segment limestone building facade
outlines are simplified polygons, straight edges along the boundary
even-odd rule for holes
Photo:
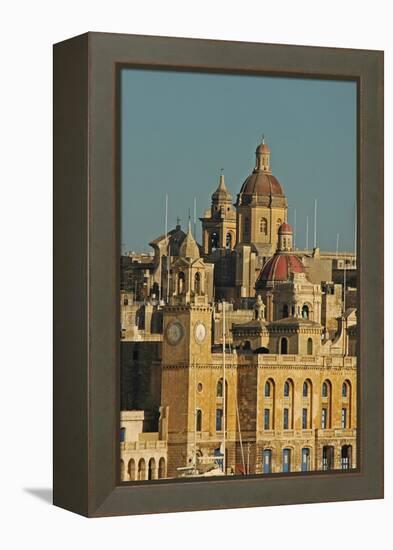
[[[122,481],[191,475],[239,475],[357,468],[357,356],[356,261],[352,254],[294,250],[292,228],[287,222],[287,200],[281,185],[271,172],[269,148],[263,139],[257,150],[254,170],[242,185],[234,206],[222,173],[210,207],[202,218],[202,245],[198,245],[191,231],[183,232],[179,226],[170,235],[153,240],[155,255],[150,267],[143,266],[150,290],[146,295],[135,293],[131,286],[121,291],[121,429]],[[342,276],[341,262],[348,267],[350,277]]]

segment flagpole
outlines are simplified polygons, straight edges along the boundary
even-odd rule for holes
[[[196,197],[194,197],[194,237],[196,241]]]
[[[293,249],[296,249],[296,221],[297,223],[296,216],[296,209],[294,209],[294,223],[293,240]]]
[[[310,249],[309,248],[309,220],[307,215],[306,220],[306,250]]]
[[[316,248],[317,244],[317,199],[315,199],[314,204],[314,248]]]
[[[168,194],[166,194],[165,201],[165,235],[167,251],[166,259],[167,267],[167,285],[166,283],[167,289],[167,301],[168,303],[169,291],[169,279],[168,275],[169,273],[169,252],[168,231]]]

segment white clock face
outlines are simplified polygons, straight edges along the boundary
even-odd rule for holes
[[[195,338],[198,343],[202,343],[205,340],[206,336],[206,328],[204,324],[200,321],[196,324],[195,329]]]
[[[166,333],[168,342],[172,345],[176,345],[182,339],[183,335],[183,328],[180,322],[178,321],[173,321],[167,326]]]

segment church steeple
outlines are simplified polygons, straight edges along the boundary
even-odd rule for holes
[[[270,167],[270,150],[268,146],[265,142],[265,138],[263,134],[261,144],[257,147],[256,152],[256,162],[255,171],[260,171],[264,172],[269,173],[271,172]]]
[[[221,169],[220,177],[219,180],[219,184],[216,190],[212,196],[212,206],[219,206],[233,203],[232,202],[232,197],[227,188],[225,182],[225,178],[223,169]]]
[[[180,247],[179,255],[182,257],[187,258],[194,260],[200,258],[199,248],[192,234],[191,225],[191,220],[189,220],[188,230],[187,234],[182,243]]]

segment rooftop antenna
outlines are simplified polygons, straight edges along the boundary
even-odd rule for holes
[[[336,259],[338,258],[339,242],[339,235],[337,232],[336,241]]]
[[[314,204],[314,248],[316,248],[317,244],[317,199],[315,199]]]

